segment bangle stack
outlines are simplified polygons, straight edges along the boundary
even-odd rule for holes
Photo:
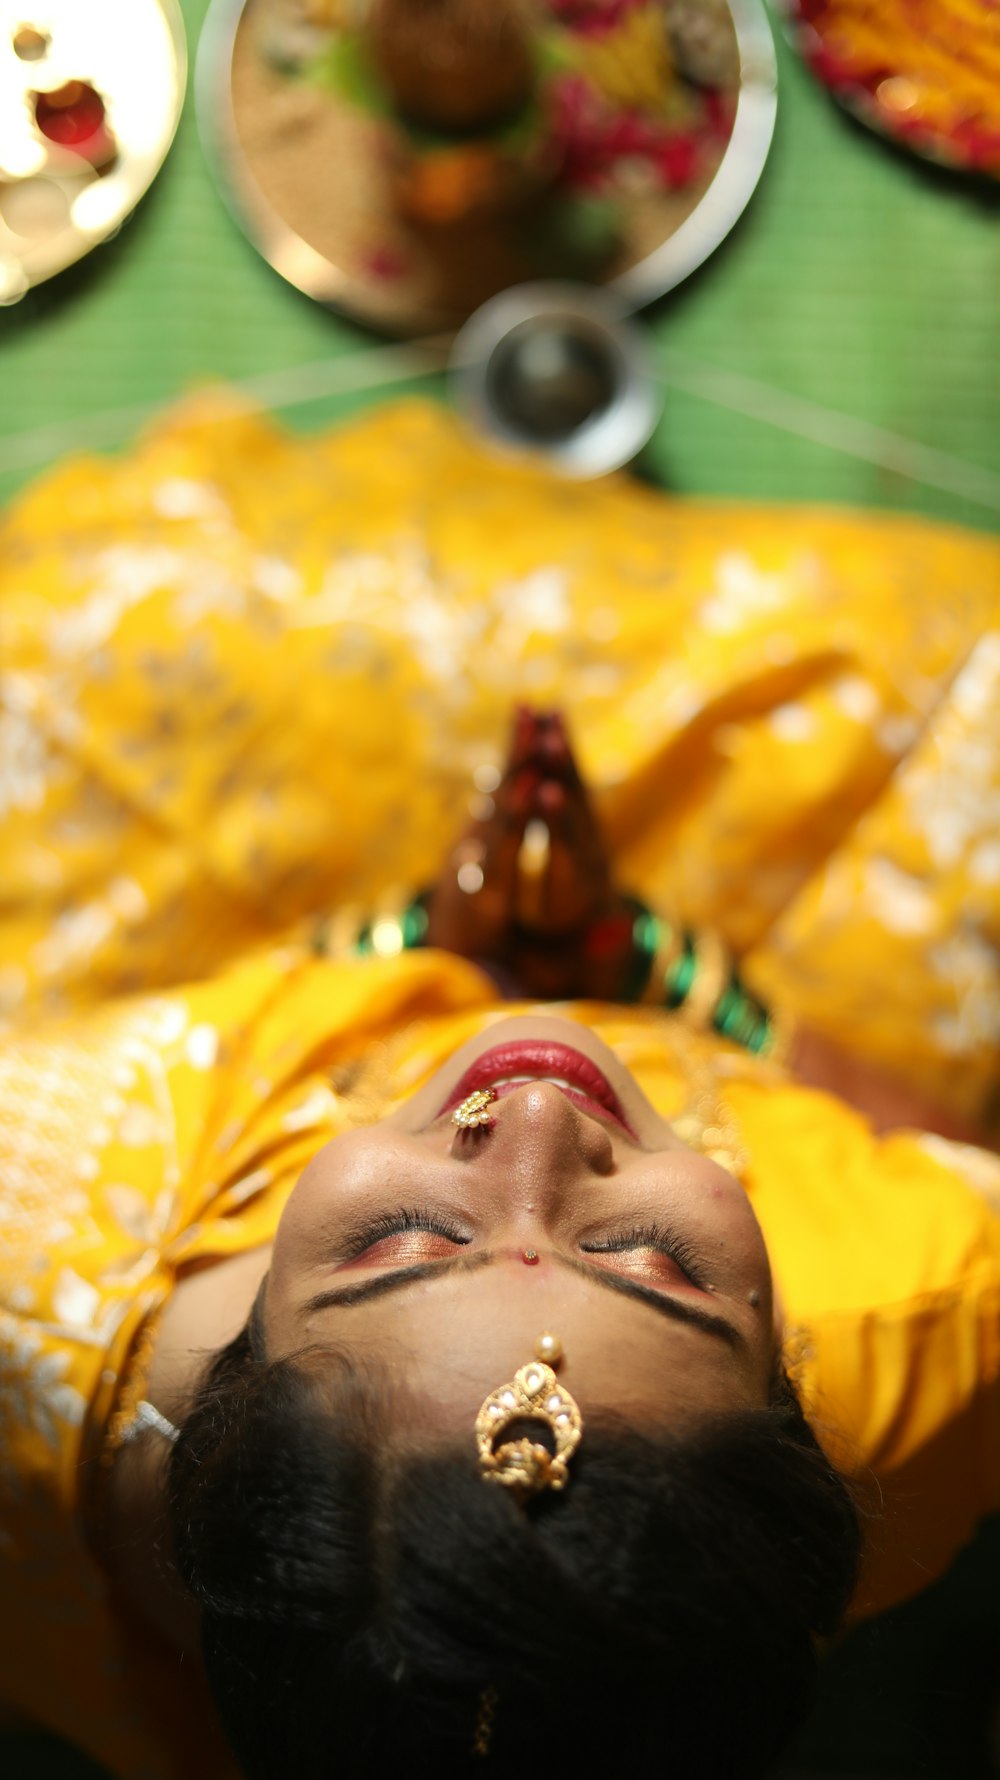
[[[746,988],[721,940],[714,932],[683,927],[657,915],[635,897],[626,899],[633,916],[632,938],[633,958],[621,995],[624,1000],[665,1007],[681,1014],[686,1023],[698,1030],[710,1030],[753,1053],[774,1056],[780,1051],[778,1022],[773,1014]]]
[[[427,892],[409,901],[384,902],[373,912],[364,912],[359,905],[347,905],[319,922],[312,935],[311,948],[317,955],[327,957],[346,957],[351,956],[391,958],[425,943],[428,924]]]
[[[625,897],[623,914],[624,938],[631,918],[631,953],[619,994],[622,1001],[662,1007],[677,1012],[686,1024],[700,1031],[712,1030],[730,1042],[759,1055],[782,1060],[787,1050],[788,1036],[777,1016],[747,989],[721,939],[712,930],[687,928],[658,915],[636,897]],[[426,944],[429,891],[403,904],[385,905],[361,920],[356,910],[342,910],[338,916],[323,923],[314,937],[314,950],[321,954],[389,958]]]

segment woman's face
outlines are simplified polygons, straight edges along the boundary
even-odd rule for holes
[[[540,1332],[555,1332],[564,1348],[560,1376],[584,1412],[615,1409],[632,1422],[677,1426],[709,1413],[766,1403],[775,1350],[770,1270],[762,1235],[743,1189],[731,1174],[681,1143],[613,1053],[587,1027],[554,1017],[519,1017],[499,1022],[463,1046],[410,1100],[384,1121],[334,1138],[308,1165],[290,1197],[276,1236],[263,1309],[265,1340],[272,1358],[313,1346],[346,1347],[417,1397],[429,1436],[470,1433],[481,1400],[531,1358]],[[491,1129],[463,1130],[452,1121],[453,1108],[474,1086],[495,1088]]]

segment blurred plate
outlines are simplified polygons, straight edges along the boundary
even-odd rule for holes
[[[995,0],[869,0],[784,0],[793,42],[818,79],[862,122],[918,154],[963,171],[1000,177],[1000,4]]]
[[[704,261],[732,228],[755,189],[769,149],[776,108],[776,66],[770,30],[761,0],[720,0],[717,6],[739,76],[722,94],[726,119],[708,148],[708,130],[699,138],[695,177],[669,190],[652,178],[639,153],[624,153],[616,164],[614,195],[558,184],[533,216],[494,214],[445,229],[418,228],[403,218],[393,198],[391,160],[401,136],[366,59],[360,34],[343,30],[320,79],[313,63],[294,76],[278,66],[271,50],[276,0],[213,0],[198,51],[197,98],[200,128],[224,196],[241,227],[271,266],[304,293],[377,328],[400,335],[452,330],[499,290],[538,278],[578,278],[614,286],[623,302],[636,308],[667,292]],[[552,59],[545,45],[540,89],[549,104]]]
[[[176,0],[23,0],[0,0],[0,302],[13,303],[31,288],[83,257],[117,230],[151,184],[172,142],[182,107],[186,77],[186,48],[183,24]],[[44,136],[35,123],[35,95],[65,91],[69,82],[85,83],[100,95],[117,152],[104,171],[97,172],[82,154]]]

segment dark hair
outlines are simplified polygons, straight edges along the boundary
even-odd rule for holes
[[[547,1780],[594,1771],[705,1776],[705,1780],[749,1780],[762,1773],[809,1707],[815,1674],[814,1636],[834,1631],[854,1586],[861,1542],[850,1492],[820,1448],[783,1373],[777,1375],[771,1406],[718,1419],[681,1438],[641,1433],[591,1415],[566,1493],[536,1497],[527,1509],[477,1475],[471,1431],[467,1452],[407,1449],[398,1431],[414,1424],[414,1409],[339,1352],[261,1363],[246,1331],[214,1359],[170,1458],[169,1491],[175,1558],[186,1585],[202,1606],[204,1663],[221,1720],[249,1780],[338,1780],[397,1775],[415,1761],[441,1780],[535,1759]],[[496,1701],[487,1760],[472,1752],[485,1698]]]

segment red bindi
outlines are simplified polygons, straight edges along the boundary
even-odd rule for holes
[[[526,1249],[523,1253],[523,1260],[525,1264],[530,1266],[538,1264],[539,1258],[537,1251],[533,1249]]]

